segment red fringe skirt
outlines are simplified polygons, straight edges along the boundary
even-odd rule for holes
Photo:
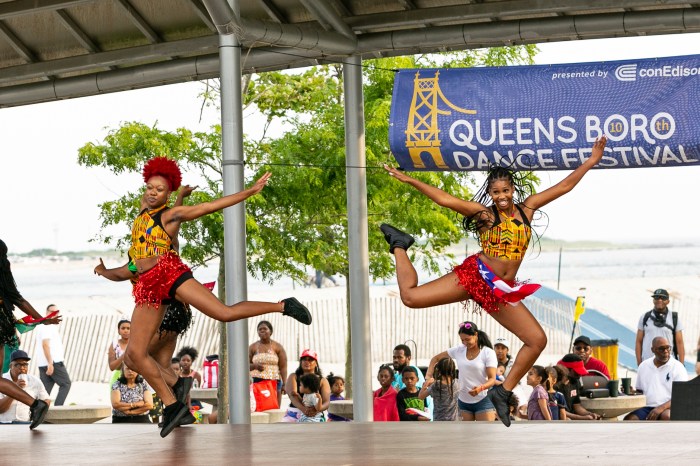
[[[465,289],[474,305],[472,310],[478,312],[482,309],[490,314],[499,311],[499,304],[507,304],[507,301],[496,296],[490,286],[484,281],[479,272],[477,262],[479,252],[466,258],[463,263],[454,267],[453,270],[457,276],[459,285]],[[515,285],[516,281],[507,281],[503,280],[511,286]]]
[[[173,286],[183,275],[187,274],[191,277],[191,270],[181,259],[177,254],[169,253],[160,256],[156,265],[151,269],[144,273],[139,275],[138,281],[133,288],[133,295],[137,305],[146,304],[151,304],[159,307],[163,300],[171,298],[171,293]]]

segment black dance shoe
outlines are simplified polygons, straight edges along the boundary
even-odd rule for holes
[[[178,380],[172,388],[173,389],[173,393],[176,399],[184,404],[186,401],[194,379],[191,377],[178,377]]]
[[[33,430],[43,422],[47,414],[49,407],[47,403],[42,400],[36,399],[30,407],[30,418],[31,422],[30,426],[30,430]]]
[[[487,395],[494,406],[498,417],[506,427],[509,427],[511,423],[510,418],[510,408],[508,402],[512,394],[512,391],[508,391],[501,385],[497,385],[488,390]]]
[[[310,325],[312,322],[312,317],[308,309],[295,298],[291,297],[283,300],[284,304],[284,308],[283,315],[291,317],[306,325]]]
[[[380,229],[390,246],[390,253],[394,254],[394,249],[397,248],[407,250],[415,241],[413,237],[406,233],[388,224],[381,224]]]
[[[186,421],[188,416],[192,416],[186,405],[179,401],[178,401],[164,408],[163,413],[163,426],[160,432],[160,436],[164,438],[178,426],[183,425],[182,422]]]

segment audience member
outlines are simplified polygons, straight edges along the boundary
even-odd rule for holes
[[[377,377],[381,387],[373,393],[373,406],[374,422],[400,421],[398,411],[396,398],[398,393],[392,384],[394,380],[394,370],[390,364],[380,366]]]
[[[39,325],[36,329],[36,341],[41,345],[37,353],[36,357],[41,379],[47,392],[50,394],[55,384],[57,384],[59,388],[55,401],[55,405],[59,406],[63,405],[70,390],[71,386],[71,381],[66,367],[64,362],[65,356],[64,347],[60,335],[56,326],[50,325]],[[47,315],[58,310],[57,305],[51,304],[46,309]]]
[[[404,388],[399,391],[397,395],[397,407],[400,421],[429,421],[430,419],[423,399],[419,398],[419,391],[417,387],[418,377],[419,370],[412,366],[406,366],[403,370],[402,376]]]
[[[172,357],[171,360],[171,367],[173,371],[179,378],[181,373],[180,358],[176,357]]]
[[[149,411],[153,408],[153,397],[149,386],[141,376],[124,364],[122,364],[121,375],[114,383],[112,387],[111,401],[113,409],[112,416],[112,423],[150,423]]]
[[[566,399],[562,393],[556,390],[555,388],[562,377],[562,368],[558,366],[549,366],[546,368],[550,382],[548,392],[550,413],[553,420],[566,420]]]
[[[303,412],[301,414],[298,422],[302,423],[317,422],[324,422],[325,420],[322,407],[322,398],[319,392],[322,378],[312,373],[302,375],[299,379],[299,384],[298,388],[299,392],[302,396],[302,404],[306,407],[311,409],[313,413],[312,415],[308,415]]]
[[[526,414],[523,417],[529,420],[553,420],[549,408],[549,398],[548,394],[550,379],[544,367],[535,364],[528,372],[527,377],[527,384],[534,388],[528,401]]]
[[[677,312],[669,312],[668,304],[670,300],[669,293],[664,289],[656,289],[652,295],[653,301],[653,309],[642,315],[638,323],[635,348],[636,357],[638,366],[645,360],[654,356],[651,351],[653,339],[658,336],[666,338],[672,344],[672,350],[671,354],[683,364],[685,361],[685,350],[683,336],[683,325],[679,318]]]
[[[425,380],[423,373],[417,366],[411,364],[412,355],[411,352],[410,347],[404,344],[398,344],[393,351],[393,364],[395,373],[393,385],[396,389],[398,391],[404,388],[402,372],[404,368],[410,366],[416,369],[418,376],[417,388],[421,388]]]
[[[582,406],[579,394],[580,376],[589,375],[583,364],[583,360],[576,354],[571,353],[564,356],[557,364],[561,368],[563,375],[556,389],[562,393],[566,401],[566,415],[567,419],[576,420],[595,420],[600,419],[600,415],[588,411]]]
[[[262,319],[258,324],[257,331],[259,339],[250,345],[248,352],[250,367],[250,374],[254,383],[264,380],[272,380],[277,382],[277,393],[278,405],[281,406],[281,401],[283,389],[283,382],[287,377],[287,357],[286,352],[281,344],[271,339],[273,328],[271,322]]]
[[[610,373],[606,364],[602,361],[592,356],[592,346],[589,337],[581,335],[574,340],[574,353],[578,355],[582,360],[587,371],[596,371],[610,379]]]
[[[192,383],[194,387],[200,387],[202,380],[201,374],[191,368],[200,353],[194,348],[189,346],[185,346],[176,354],[180,361],[180,377],[192,377],[196,383]]]
[[[485,332],[479,330],[474,322],[464,322],[459,325],[458,334],[462,343],[433,357],[428,370],[428,376],[433,378],[433,369],[438,360],[449,357],[456,360],[458,369],[459,383],[458,407],[463,421],[492,421],[496,419],[495,409],[491,401],[487,396],[487,390],[495,384],[497,359],[491,343]]]
[[[128,343],[130,332],[130,321],[127,319],[120,319],[117,325],[119,337],[112,342],[108,348],[108,364],[109,368],[113,373],[110,382],[110,387],[121,375],[121,367],[123,363],[123,356]]]
[[[458,412],[457,395],[459,391],[459,387],[457,381],[457,372],[454,362],[451,358],[447,357],[438,361],[433,367],[433,377],[428,377],[419,392],[419,398],[425,400],[428,396],[432,397],[434,403],[433,412],[433,421],[456,421],[458,417]]]
[[[10,357],[10,370],[2,375],[3,378],[10,381],[16,385],[30,396],[36,399],[43,400],[47,405],[50,404],[49,395],[38,377],[28,374],[28,368],[30,359],[27,353],[21,350],[15,350]],[[30,407],[22,403],[7,395],[0,393],[0,423],[25,424],[30,424]]]
[[[329,384],[331,390],[330,401],[336,401],[345,399],[342,394],[344,392],[345,384],[345,379],[341,376],[335,375],[331,372],[326,378]],[[328,417],[328,421],[333,421],[348,422],[351,420],[334,414],[329,413]]]
[[[510,372],[516,359],[509,354],[510,346],[510,341],[506,338],[500,337],[495,340],[494,347],[493,348],[496,354],[498,365],[504,365],[503,379],[499,379],[499,371],[497,366],[496,385],[501,385]],[[518,381],[516,386],[512,390],[524,404],[528,398],[529,396],[529,390],[527,385],[523,379]],[[519,408],[519,410],[526,409],[527,405],[523,404]]]
[[[623,419],[628,420],[670,420],[672,384],[678,381],[683,382],[688,380],[687,371],[682,363],[671,357],[672,348],[668,340],[663,337],[655,337],[652,341],[653,358],[645,359],[639,366],[636,382],[636,390],[646,395],[646,406],[630,413]]]
[[[282,422],[298,422],[302,414],[308,417],[313,417],[319,412],[327,410],[330,403],[330,387],[327,380],[323,378],[322,373],[318,364],[318,356],[316,352],[306,348],[300,355],[298,368],[288,376],[285,387],[285,391],[290,399],[290,405]],[[319,408],[306,406],[303,403],[303,398],[299,391],[298,386],[300,378],[306,374],[315,374],[321,378],[319,393],[321,396],[322,402]]]

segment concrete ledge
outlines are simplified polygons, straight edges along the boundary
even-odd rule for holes
[[[270,415],[265,412],[254,412],[252,413],[251,414],[251,424],[266,424],[270,422]]]
[[[90,405],[73,405],[65,406],[50,406],[45,422],[52,424],[88,424],[96,422],[112,416],[112,406]]]
[[[286,409],[274,409],[270,410],[267,410],[263,412],[269,415],[269,423],[276,423],[281,422],[282,418],[284,417],[286,413]]]

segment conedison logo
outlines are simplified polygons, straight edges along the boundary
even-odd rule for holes
[[[621,81],[635,81],[637,74],[637,64],[629,64],[627,65],[622,65],[616,68],[615,73],[616,78]]]

